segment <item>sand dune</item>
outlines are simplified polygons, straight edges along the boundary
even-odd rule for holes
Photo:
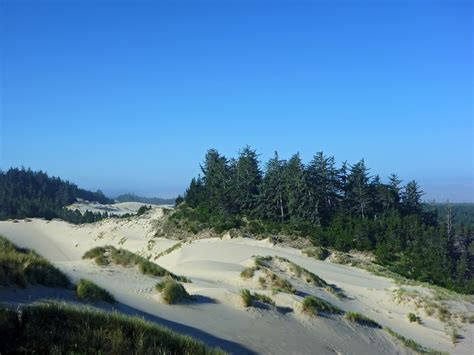
[[[29,221],[0,221],[0,233],[19,246],[33,249],[51,261],[74,280],[85,277],[90,279],[111,292],[121,304],[122,310],[137,312],[176,329],[201,338],[212,345],[219,345],[229,351],[237,353],[297,354],[379,354],[410,353],[383,330],[365,327],[348,322],[340,316],[325,316],[310,318],[299,311],[300,302],[305,294],[314,294],[336,305],[344,310],[357,311],[423,345],[455,354],[469,354],[474,336],[474,325],[465,323],[459,331],[464,338],[454,347],[445,332],[446,325],[434,317],[426,316],[408,302],[399,304],[393,297],[394,291],[401,287],[389,279],[377,276],[356,268],[320,261],[303,256],[299,250],[274,245],[267,240],[259,241],[247,238],[225,239],[214,238],[185,242],[177,249],[155,260],[158,264],[177,274],[192,278],[192,283],[184,284],[188,292],[197,295],[197,302],[181,305],[167,305],[161,302],[159,294],[153,289],[159,278],[142,275],[136,268],[127,268],[111,265],[100,267],[90,260],[82,260],[83,253],[95,246],[114,245],[153,259],[160,253],[179,242],[162,238],[154,238],[154,221],[163,218],[163,209],[156,207],[142,216],[125,219],[109,219],[93,224],[75,226],[62,221],[47,221],[39,219]],[[298,264],[344,290],[349,297],[343,301],[323,290],[301,283],[297,294],[279,293],[272,296],[269,290],[262,290],[256,279],[248,280],[240,278],[240,271],[253,262],[254,255],[278,255]],[[257,308],[243,308],[238,292],[244,287],[273,297],[278,307],[269,309]],[[449,305],[470,313],[474,310],[472,303],[459,301]],[[409,323],[406,316],[410,312],[422,314],[423,324]],[[409,287],[428,294],[430,290],[420,286]],[[5,295],[0,292],[0,301],[6,302]]]

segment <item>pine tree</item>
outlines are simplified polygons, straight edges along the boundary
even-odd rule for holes
[[[351,167],[350,172],[347,178],[347,194],[346,199],[350,212],[363,218],[369,214],[370,198],[369,188],[368,184],[370,179],[369,175],[369,171],[365,164],[364,159],[363,159]]]
[[[277,152],[275,152],[274,157],[269,160],[266,164],[264,177],[261,186],[260,203],[261,209],[261,213],[264,217],[269,219],[283,222],[287,217],[288,206],[287,205],[287,198],[284,177],[284,173],[286,161],[280,160]]]

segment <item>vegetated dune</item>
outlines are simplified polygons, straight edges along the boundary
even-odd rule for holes
[[[308,295],[315,296],[345,311],[357,312],[424,346],[456,354],[470,354],[474,333],[474,325],[465,320],[474,313],[474,306],[470,297],[449,297],[433,289],[418,285],[398,285],[391,279],[373,275],[364,270],[317,260],[302,255],[300,250],[274,245],[267,240],[258,241],[248,238],[212,238],[189,241],[179,241],[155,237],[156,224],[167,214],[163,208],[156,207],[142,215],[126,219],[110,218],[93,224],[73,225],[58,220],[48,221],[38,219],[0,222],[0,234],[20,246],[35,250],[68,275],[75,282],[82,278],[91,280],[111,293],[120,304],[119,310],[132,309],[153,320],[206,341],[210,345],[235,353],[302,354],[329,354],[333,353],[376,354],[412,353],[382,328],[365,326],[345,319],[343,314],[319,312],[315,317],[302,312],[301,302]],[[192,283],[182,283],[194,301],[171,305],[165,304],[155,286],[162,278],[142,274],[136,267],[125,267],[111,263],[102,267],[82,256],[93,247],[109,245],[128,250],[145,257],[175,274],[190,278]],[[274,306],[256,301],[254,306],[244,307],[240,291],[245,288],[254,294],[268,296],[275,302]],[[250,277],[240,277],[242,269],[256,266],[256,256],[280,256],[275,261],[255,271]],[[3,299],[0,291],[0,302],[25,302],[40,298],[33,288],[17,292],[14,298]],[[345,293],[346,297],[339,297],[321,282],[319,286],[304,277],[306,271],[315,274],[329,285]],[[275,287],[270,278],[287,280],[295,289],[291,292]],[[439,320],[439,301],[449,314],[449,319]],[[306,269],[302,276],[290,271],[292,263]],[[452,327],[461,335],[454,346],[449,334]],[[416,313],[421,319],[421,323],[408,321],[408,313]],[[435,311],[427,316],[423,302],[430,302]],[[438,303],[431,297],[435,292],[438,297]]]

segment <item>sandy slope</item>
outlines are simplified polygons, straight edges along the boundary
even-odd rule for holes
[[[136,269],[115,266],[99,267],[89,260],[82,260],[82,255],[93,246],[110,244],[151,257],[177,243],[167,239],[153,239],[153,221],[163,217],[162,209],[155,208],[146,215],[128,220],[108,219],[95,224],[76,226],[60,221],[46,221],[37,219],[15,223],[11,221],[0,222],[0,233],[18,245],[31,248],[50,260],[75,280],[85,276],[110,291],[121,304],[119,308],[144,315],[151,319],[200,338],[212,345],[219,345],[234,353],[253,352],[275,354],[327,354],[336,353],[359,354],[389,354],[406,352],[383,331],[352,324],[338,316],[309,318],[298,311],[299,303],[305,293],[318,295],[346,310],[358,311],[424,345],[453,353],[469,354],[472,346],[474,326],[464,324],[463,339],[454,348],[445,332],[443,324],[434,318],[422,317],[425,324],[408,323],[406,314],[414,311],[413,306],[396,304],[392,290],[398,287],[391,280],[373,275],[360,269],[319,261],[305,257],[296,249],[274,246],[267,241],[257,241],[244,238],[230,239],[204,239],[186,243],[180,248],[156,260],[157,263],[175,273],[190,277],[194,283],[184,285],[188,291],[198,296],[198,301],[192,304],[171,306],[163,304],[153,287],[159,279],[140,274]],[[341,288],[349,295],[350,299],[341,301],[324,291],[301,284],[299,293],[293,295],[281,293],[272,296],[281,310],[245,308],[240,303],[239,290],[244,287],[257,291],[259,287],[258,282],[241,279],[239,275],[244,266],[251,264],[253,255],[280,255],[304,267]],[[38,299],[36,292],[29,291],[32,299]],[[283,307],[295,308],[293,312],[286,312]],[[0,292],[0,301],[6,301],[5,295]],[[258,291],[270,295],[269,291]]]
[[[91,202],[83,200],[79,200],[79,201],[66,207],[69,209],[74,210],[78,209],[81,213],[85,213],[87,210],[91,212],[98,213],[98,212],[102,213],[106,212],[113,215],[121,216],[127,213],[130,214],[135,214],[141,206],[149,206],[151,205],[139,202],[126,202],[111,204],[101,204],[97,202]]]

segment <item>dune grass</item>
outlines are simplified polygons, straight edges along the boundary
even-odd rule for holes
[[[161,282],[157,283],[155,287],[157,291],[161,293],[163,301],[168,304],[173,304],[186,302],[194,299],[186,290],[183,286],[175,280],[170,277],[165,277]]]
[[[181,282],[191,282],[187,277],[176,275],[156,264],[150,261],[145,258],[124,249],[117,249],[114,247],[109,245],[102,247],[96,247],[88,251],[84,254],[83,259],[93,259],[99,265],[105,265],[111,262],[118,265],[125,266],[137,266],[140,272],[146,275],[156,276],[160,277],[169,276]]]
[[[253,277],[255,272],[257,269],[254,267],[246,267],[241,271],[240,276],[245,279],[249,279]]]
[[[0,235],[0,286],[6,286],[10,285],[24,287],[37,284],[52,287],[68,287],[70,284],[68,277],[48,261],[31,250],[18,247]]]
[[[248,289],[241,289],[240,293],[242,301],[245,307],[249,307],[254,306],[254,302],[256,301],[265,304],[269,305],[274,306],[276,305],[273,299],[270,297],[263,294],[257,293],[252,294]]]
[[[80,279],[76,286],[76,293],[77,297],[81,300],[94,302],[99,301],[103,301],[114,304],[115,300],[114,297],[106,290],[98,286],[91,281],[86,279]]]
[[[54,353],[81,354],[215,354],[226,354],[221,350],[208,348],[200,342],[190,337],[181,335],[165,328],[137,317],[131,317],[115,313],[110,313],[77,307],[54,304],[44,304],[25,307],[19,312],[12,310],[0,309],[0,333],[2,337],[0,344],[0,353],[35,353],[50,354]]]
[[[379,324],[373,320],[359,313],[355,312],[348,312],[345,314],[345,318],[350,321],[353,322],[370,327],[379,328],[381,328],[380,324]]]
[[[155,260],[172,252],[182,247],[183,243],[181,242],[175,244],[169,248],[161,252],[154,257]]]
[[[417,353],[421,354],[436,355],[449,355],[449,353],[436,350],[431,348],[427,348],[421,345],[415,341],[411,339],[409,339],[397,333],[390,328],[388,327],[384,327],[384,330],[393,337],[400,341],[404,346],[412,350]]]
[[[342,310],[328,302],[320,298],[313,296],[306,296],[302,302],[302,308],[303,312],[309,315],[313,316],[317,316],[320,312],[325,313],[338,314],[342,313]]]

